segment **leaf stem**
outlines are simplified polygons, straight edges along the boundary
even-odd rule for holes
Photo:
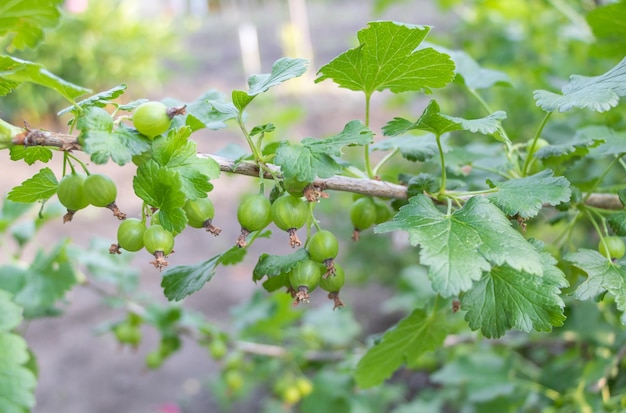
[[[532,154],[534,154],[534,150],[537,142],[544,128],[551,116],[553,112],[547,112],[540,124],[535,134],[532,142],[527,152],[528,154],[525,160],[522,170],[522,177],[527,176],[531,161],[533,158]]]
[[[436,135],[436,141],[440,157],[441,171],[441,183],[440,188],[438,194],[441,195],[445,192],[446,182],[446,171],[444,154],[443,149],[441,142],[441,135],[437,134],[439,135]]]
[[[582,201],[583,205],[587,201],[593,192],[602,182],[608,173],[614,166],[615,164],[619,163],[620,159],[625,154],[620,154],[613,159],[607,166],[603,172],[598,178],[583,198]]]
[[[379,171],[382,166],[388,161],[397,153],[400,151],[397,147],[395,149],[383,157],[375,167],[374,166],[373,172],[374,176],[378,176]]]
[[[375,177],[375,173],[372,169],[370,157],[370,144],[365,144],[364,147],[364,156],[365,168],[367,172],[368,177],[371,179]],[[371,93],[365,93],[365,126],[369,128],[370,119],[371,101]]]
[[[487,103],[477,91],[473,88],[468,88],[469,93],[476,99],[486,112],[488,114],[494,113],[490,107]],[[504,138],[505,144],[507,147],[507,153],[510,153],[511,147],[511,141],[503,126],[500,124],[498,127],[498,129]]]

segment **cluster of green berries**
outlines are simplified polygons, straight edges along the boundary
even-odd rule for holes
[[[67,213],[64,217],[64,222],[70,222],[76,212],[85,208],[90,205],[98,207],[105,207],[111,209],[116,217],[121,220],[125,219],[126,215],[120,211],[115,202],[117,195],[117,188],[114,182],[107,176],[100,174],[93,174],[87,175],[73,171],[69,174],[65,175],[60,181],[57,188],[57,196],[62,205],[67,209]]]

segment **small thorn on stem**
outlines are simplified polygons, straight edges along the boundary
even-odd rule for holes
[[[214,236],[218,236],[221,233],[222,229],[213,225],[212,224],[212,220],[208,219],[210,220],[205,221],[203,225],[203,228],[208,232],[214,235]]]
[[[341,300],[339,296],[339,292],[332,292],[328,294],[328,298],[332,300],[333,300],[334,303],[333,310],[344,307],[344,303]]]
[[[126,214],[120,211],[120,210],[114,201],[105,207],[112,211],[114,216],[120,220],[122,220],[126,219]]]
[[[311,184],[309,184],[304,188],[303,193],[304,191],[304,196],[308,202],[317,202],[321,198],[328,198],[329,196],[327,193],[323,192],[325,188],[321,187],[319,188]]]
[[[112,254],[121,254],[121,248],[119,244],[111,244],[110,248],[109,249],[109,253]]]
[[[251,232],[244,228],[241,228],[241,233],[237,239],[236,245],[240,248],[243,248],[247,246],[247,242],[246,239],[247,237],[250,233]]]
[[[303,244],[302,243],[299,239],[296,232],[297,230],[293,228],[287,231],[289,235],[290,246],[293,248],[299,247]]]

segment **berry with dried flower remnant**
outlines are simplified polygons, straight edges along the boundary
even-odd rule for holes
[[[363,197],[356,200],[352,205],[350,212],[350,217],[354,227],[353,238],[354,241],[358,241],[360,237],[360,232],[369,228],[376,223],[377,215],[377,209],[372,199],[368,197]]]
[[[236,245],[242,248],[247,245],[246,236],[252,232],[260,230],[266,227],[271,221],[271,205],[269,200],[261,194],[247,196],[238,207],[237,216],[238,221],[241,227],[241,233],[237,240]]]
[[[320,265],[316,262],[308,259],[299,263],[288,273],[289,282],[295,293],[295,297],[294,306],[303,301],[309,302],[309,293],[313,291],[318,285],[320,283],[321,275]]]
[[[324,278],[320,279],[320,288],[328,292],[328,298],[334,301],[334,305],[333,310],[344,306],[343,302],[339,299],[339,293],[345,282],[345,273],[342,267],[335,263],[335,270],[334,275]]]
[[[151,262],[156,268],[161,269],[169,264],[164,257],[168,256],[173,250],[174,244],[174,237],[172,233],[166,230],[161,225],[152,225],[144,231],[143,239],[144,245],[147,251],[155,257],[155,261]]]
[[[285,194],[274,201],[271,207],[271,217],[276,226],[289,234],[290,245],[294,248],[302,245],[296,234],[297,229],[301,228],[306,222],[309,216],[309,210],[306,201],[290,194]]]
[[[310,255],[313,260],[322,263],[327,267],[323,276],[325,278],[334,273],[334,260],[338,254],[339,246],[338,242],[335,236],[332,232],[325,230],[321,230],[312,235],[307,244],[307,249]]]
[[[199,198],[197,199],[188,199],[183,208],[186,214],[188,221],[188,225],[194,228],[205,228],[207,231],[216,236],[220,234],[221,229],[211,224],[214,217],[215,210],[212,201],[208,198]]]
[[[71,221],[75,212],[88,206],[89,203],[85,195],[85,183],[86,175],[73,172],[64,176],[59,182],[57,190],[57,195],[60,202],[67,209],[67,213],[63,218],[63,223]]]
[[[91,174],[84,180],[84,194],[89,204],[98,207],[105,207],[113,211],[114,216],[121,220],[126,219],[126,214],[122,213],[116,205],[117,189],[116,185],[112,179],[105,175],[99,174]]]

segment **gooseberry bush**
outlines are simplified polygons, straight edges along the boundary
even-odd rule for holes
[[[505,110],[492,110],[486,98],[494,88],[513,85],[506,73],[481,67],[469,54],[425,42],[432,27],[378,20],[358,31],[358,44],[320,67],[315,82],[331,82],[363,96],[363,118],[345,120],[345,127],[332,136],[265,142],[280,125],[246,123],[258,96],[307,72],[307,60],[287,57],[275,61],[270,72],[249,77],[247,89],[224,94],[211,89],[192,102],[137,100],[122,104],[123,84],[81,99],[89,91],[58,78],[36,63],[0,55],[0,93],[12,93],[21,83],[35,83],[57,91],[72,104],[59,115],[69,116],[68,131],[51,131],[0,121],[0,148],[10,151],[11,160],[35,166],[62,156],[62,170],[42,167],[8,193],[1,210],[0,230],[14,237],[21,247],[32,240],[41,224],[61,217],[68,226],[86,208],[111,208],[118,239],[81,247],[62,242],[49,252],[39,252],[27,267],[12,261],[0,267],[0,378],[0,412],[28,412],[34,405],[35,359],[16,329],[23,319],[51,315],[70,288],[93,279],[107,280],[117,288],[116,303],[125,315],[102,328],[130,347],[142,346],[141,326],[151,326],[160,333],[159,345],[146,356],[146,367],[156,369],[181,347],[183,336],[193,338],[224,364],[214,392],[225,406],[261,387],[271,395],[263,404],[264,411],[521,411],[620,411],[626,405],[624,363],[626,294],[624,156],[626,149],[622,97],[626,95],[626,57],[609,53],[612,64],[603,72],[576,74],[561,82],[561,91],[538,89],[527,100],[543,116],[530,136],[510,133],[528,125],[508,125]],[[390,232],[408,234],[408,245],[392,244],[403,271],[382,277],[397,291],[391,305],[405,314],[394,325],[368,339],[361,337],[342,292],[357,287],[350,266],[342,264],[345,250],[387,245]],[[263,290],[234,310],[244,321],[232,330],[224,330],[176,303],[206,287],[217,273],[242,262],[252,244],[268,243],[267,237],[292,249],[287,255],[260,254],[250,277]],[[35,47],[58,16],[57,6],[18,0],[0,33],[12,49]],[[224,174],[246,174],[256,185],[236,208],[241,234],[225,234],[213,223],[220,214],[211,200],[212,185]],[[170,266],[167,257],[176,252],[176,241],[187,227],[206,230],[212,236],[232,237],[232,247],[198,263]],[[372,97],[382,92],[405,96],[438,93],[418,113],[398,114],[377,131],[370,126]],[[196,152],[195,131],[224,129],[230,122],[239,128],[247,154],[234,159]],[[161,278],[162,292],[172,305],[143,302],[127,264],[134,251],[145,255]],[[142,204],[141,210],[122,212],[115,182],[95,169],[106,163],[134,166],[133,189]],[[626,19],[623,4],[598,8],[587,20],[611,27]],[[346,237],[320,217],[324,207],[351,224],[352,236]],[[475,102],[469,117],[444,97],[450,88]],[[32,203],[40,207],[27,233],[15,224]],[[414,388],[410,380],[426,373],[427,384]],[[560,129],[566,116],[576,125],[574,131]],[[349,203],[337,201],[342,193],[352,193]],[[299,333],[290,337],[284,331],[300,325]],[[362,262],[363,267],[379,268],[376,262]],[[602,116],[621,111],[608,122]]]

